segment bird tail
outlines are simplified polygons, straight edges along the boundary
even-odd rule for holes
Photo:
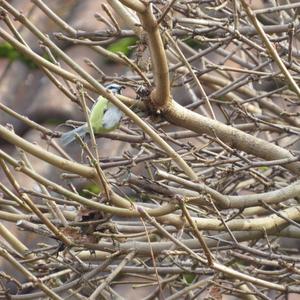
[[[62,134],[62,135],[60,138],[60,143],[62,146],[66,146],[76,140],[76,136],[79,135],[80,137],[84,137],[84,136],[88,131],[88,129],[87,124],[85,124],[68,132]]]

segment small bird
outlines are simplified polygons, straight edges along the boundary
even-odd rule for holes
[[[118,127],[120,122],[123,115],[122,111],[120,110],[103,96],[99,96],[97,101],[92,108],[90,116],[90,120],[94,133],[97,134],[110,132]],[[60,143],[62,146],[66,146],[76,140],[76,135],[83,137],[89,132],[87,122],[81,126],[70,131],[62,134],[60,138]],[[121,90],[125,87],[117,84],[109,84],[106,88],[116,94],[121,94]]]

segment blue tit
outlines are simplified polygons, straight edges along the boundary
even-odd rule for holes
[[[97,101],[92,108],[90,116],[90,120],[93,130],[95,134],[107,133],[115,129],[119,126],[121,119],[123,115],[122,111],[120,110],[103,96],[99,96]],[[76,140],[76,134],[83,138],[88,132],[88,124],[86,123],[81,126],[63,134],[60,139],[60,145],[65,146]],[[106,88],[116,94],[121,94],[121,90],[125,87],[117,84],[109,84]]]

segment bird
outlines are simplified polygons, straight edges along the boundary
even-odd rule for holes
[[[123,115],[122,111],[104,97],[103,96],[99,96],[96,103],[93,105],[90,116],[90,120],[94,134],[98,134],[105,133],[112,131],[118,127]],[[82,139],[89,131],[87,122],[81,126],[70,131],[62,134],[59,140],[60,145],[66,146],[76,140],[76,136],[79,135]],[[106,86],[108,90],[116,94],[121,94],[122,89],[126,87],[114,83]]]

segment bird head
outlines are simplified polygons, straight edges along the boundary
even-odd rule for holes
[[[121,94],[121,90],[125,88],[124,86],[117,84],[114,83],[107,85],[106,88],[114,93],[119,94]]]

